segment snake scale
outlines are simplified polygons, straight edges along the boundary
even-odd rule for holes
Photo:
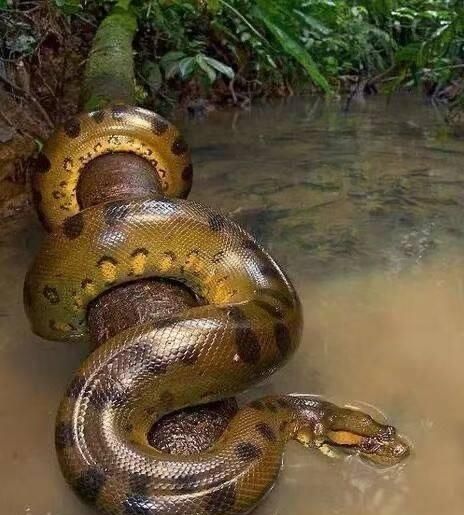
[[[88,335],[86,309],[94,299],[115,286],[149,277],[164,277],[184,284],[206,303],[184,312],[122,331],[92,352],[73,378],[57,413],[56,446],[62,473],[80,497],[107,515],[180,515],[241,514],[251,511],[276,482],[286,442],[296,440],[308,448],[327,444],[355,451],[374,463],[395,464],[408,454],[408,447],[391,426],[379,424],[368,415],[306,395],[271,396],[244,405],[233,418],[220,438],[208,450],[187,456],[163,452],[149,445],[147,434],[155,422],[168,413],[235,395],[271,374],[289,358],[298,346],[302,324],[301,306],[294,288],[272,258],[241,228],[226,217],[185,198],[191,188],[192,168],[187,146],[173,125],[154,113],[139,108],[118,106],[75,117],[57,130],[43,148],[33,180],[34,201],[40,218],[48,232],[25,280],[24,301],[34,332],[47,339],[65,341],[85,340]],[[85,164],[99,156],[116,152],[132,152],[150,161],[165,194],[103,202],[81,209],[77,193],[80,174]]]

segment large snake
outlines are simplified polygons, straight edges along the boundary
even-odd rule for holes
[[[354,450],[375,463],[395,464],[407,455],[408,447],[391,426],[379,424],[368,415],[306,395],[283,395],[257,400],[241,408],[216,443],[205,451],[187,456],[163,452],[149,445],[147,435],[154,422],[174,410],[232,396],[272,373],[289,358],[298,346],[302,323],[300,303],[292,285],[273,260],[240,226],[198,203],[180,199],[190,191],[192,172],[188,148],[172,124],[152,112],[132,107],[117,107],[77,116],[54,133],[44,148],[34,179],[34,197],[41,220],[49,231],[26,279],[24,294],[26,309],[34,331],[44,338],[55,340],[83,340],[88,333],[86,309],[101,293],[123,283],[149,277],[166,277],[183,283],[207,303],[176,315],[125,330],[95,350],[76,373],[59,408],[56,429],[56,446],[63,474],[78,494],[105,514],[116,515],[178,515],[239,514],[249,512],[272,487],[279,472],[286,442],[293,439],[310,448],[327,444]],[[113,200],[81,209],[76,191],[82,167],[92,159],[111,152],[133,152],[149,160],[161,180],[165,196]]]

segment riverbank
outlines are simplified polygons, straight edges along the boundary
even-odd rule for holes
[[[365,96],[379,93],[389,95],[399,88],[419,90],[434,105],[459,105],[463,88],[461,51],[454,50],[463,40],[464,12],[460,7],[451,8],[449,2],[434,1],[435,11],[424,10],[425,0],[397,1],[395,6],[381,11],[371,2],[340,0],[311,2],[246,0],[198,2],[187,0],[168,2],[137,0],[132,3],[139,21],[139,30],[134,43],[137,103],[165,115],[179,111],[200,119],[213,111],[231,107],[247,109],[258,99],[265,101],[281,97],[312,94],[324,94],[339,102],[341,109],[349,110],[353,103],[364,102]],[[113,4],[87,1],[83,6],[76,0],[30,1],[0,0],[0,103],[0,174],[1,186],[0,203],[26,188],[29,164],[26,158],[39,149],[55,126],[76,112],[85,64],[96,29]],[[450,119],[459,126],[461,109],[455,109]],[[6,211],[17,209],[15,202]],[[418,45],[422,50],[418,62]]]

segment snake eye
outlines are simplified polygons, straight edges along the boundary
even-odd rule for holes
[[[404,452],[404,448],[401,446],[399,445],[394,448],[393,453],[395,456],[399,456],[403,454]]]
[[[386,426],[382,431],[379,436],[381,438],[385,440],[392,440],[396,435],[396,429],[392,426]]]
[[[375,453],[380,447],[381,445],[378,441],[372,438],[364,438],[359,447],[360,451],[369,454]]]

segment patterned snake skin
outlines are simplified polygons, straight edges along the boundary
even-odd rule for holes
[[[25,306],[34,331],[43,338],[66,341],[82,340],[88,335],[86,312],[88,304],[112,287],[141,278],[166,277],[183,283],[207,303],[167,318],[125,330],[95,350],[76,373],[59,408],[56,430],[56,445],[62,472],[76,492],[103,513],[111,515],[180,515],[241,514],[251,511],[274,483],[279,472],[286,442],[293,438],[309,448],[326,443],[354,450],[371,461],[386,464],[397,463],[408,454],[408,448],[391,427],[379,424],[367,415],[304,395],[271,396],[242,407],[217,442],[206,451],[188,456],[168,454],[150,446],[146,437],[154,422],[175,410],[232,396],[271,374],[289,358],[299,344],[302,322],[300,305],[294,288],[270,256],[237,224],[199,204],[181,199],[190,191],[192,171],[188,149],[174,127],[159,116],[139,108],[119,107],[78,116],[59,129],[45,146],[34,181],[34,197],[41,220],[49,231],[26,279],[24,293]],[[76,191],[82,167],[95,157],[112,152],[133,152],[149,160],[160,177],[165,196],[106,202],[80,210]]]

